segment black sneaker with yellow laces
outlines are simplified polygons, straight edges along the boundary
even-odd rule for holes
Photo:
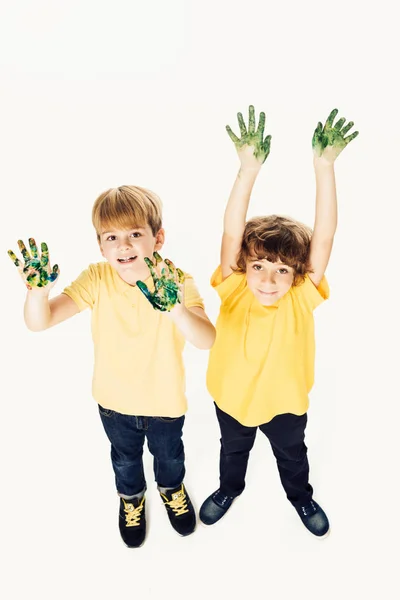
[[[184,485],[183,484],[173,489],[168,489],[164,492],[159,492],[166,508],[170,522],[175,531],[182,536],[190,535],[194,531],[196,524],[196,518],[194,509]]]
[[[144,495],[140,497],[134,497],[131,499],[120,498],[119,523],[119,529],[122,538],[127,547],[132,548],[140,547],[144,542],[146,534],[145,503],[145,497]]]

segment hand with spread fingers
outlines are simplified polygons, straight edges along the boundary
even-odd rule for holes
[[[155,290],[151,293],[145,283],[140,280],[136,282],[137,286],[149,301],[154,309],[164,312],[169,312],[178,304],[183,304],[183,292],[184,274],[180,269],[175,267],[173,263],[167,259],[163,260],[157,252],[153,252],[155,264],[147,257],[144,259],[151,272]],[[166,265],[162,267],[162,262]]]
[[[269,155],[270,150],[271,136],[269,135],[264,138],[265,118],[265,113],[261,111],[257,131],[256,128],[255,111],[254,106],[249,105],[249,124],[247,130],[242,113],[238,113],[238,120],[241,138],[238,137],[227,124],[226,129],[231,139],[234,143],[240,159],[242,168],[255,168],[259,169]]]
[[[43,242],[41,245],[41,253],[40,257],[34,238],[29,238],[29,243],[31,255],[27,250],[22,240],[18,240],[18,246],[24,261],[24,265],[17,257],[12,250],[8,250],[8,254],[20,273],[22,279],[29,290],[36,289],[41,289],[46,294],[54,285],[59,273],[58,265],[54,265],[53,269],[51,269],[47,244]]]
[[[342,151],[352,140],[358,136],[358,130],[345,137],[354,124],[351,120],[346,126],[345,124],[346,118],[341,118],[333,125],[334,120],[338,113],[338,109],[333,109],[329,115],[324,126],[319,122],[312,138],[312,146],[314,153],[315,160],[321,159],[329,164],[333,164],[337,157]]]

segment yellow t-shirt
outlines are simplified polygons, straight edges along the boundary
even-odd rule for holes
[[[88,307],[92,309],[92,334],[95,358],[92,392],[95,400],[104,407],[127,415],[177,417],[183,415],[188,408],[185,393],[185,375],[182,356],[185,339],[168,316],[155,310],[137,287],[128,285],[106,261],[89,266],[74,282],[62,291],[75,302],[81,311]],[[185,307],[204,306],[192,277],[185,273]],[[145,282],[150,290],[155,290],[150,276]]]
[[[248,288],[245,274],[233,273],[223,281],[220,266],[211,277],[211,285],[215,287],[221,299],[221,307],[216,326],[216,340],[210,352],[207,376],[207,387],[219,408],[246,426],[257,426],[268,422],[278,414],[291,413],[302,416],[308,409],[308,394],[314,382],[314,366],[315,348],[313,310],[325,299],[329,298],[329,287],[324,277],[317,289],[307,275],[302,285],[291,287],[289,291],[272,306],[264,307]]]

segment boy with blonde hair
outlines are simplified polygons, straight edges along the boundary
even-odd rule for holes
[[[338,110],[332,111],[324,126],[319,122],[312,141],[316,182],[316,212],[313,232],[302,224],[290,218],[273,215],[245,221],[252,188],[263,163],[269,155],[271,136],[264,137],[265,114],[261,113],[257,131],[255,127],[254,107],[250,106],[248,131],[240,112],[238,116],[241,135],[239,139],[228,126],[228,132],[236,147],[241,165],[226,208],[221,249],[221,263],[211,279],[221,299],[221,307],[216,326],[217,332],[216,341],[210,354],[207,378],[208,389],[214,400],[221,433],[220,468],[220,487],[206,499],[200,510],[200,519],[207,525],[214,524],[226,514],[235,498],[244,490],[247,464],[258,428],[268,437],[276,459],[281,481],[288,499],[297,511],[305,527],[316,536],[323,537],[329,532],[329,522],[325,513],[313,498],[313,490],[308,480],[309,470],[304,435],[307,421],[308,395],[314,382],[314,333],[313,310],[329,296],[329,289],[324,275],[331,252],[337,220],[337,205],[334,169],[334,160],[358,132],[345,136],[353,125],[340,119],[333,125]]]
[[[193,507],[183,482],[185,471],[182,429],[187,408],[182,353],[186,339],[201,349],[210,349],[215,337],[215,330],[204,311],[204,306],[192,277],[176,268],[170,260],[163,261],[158,253],[164,244],[165,234],[162,224],[162,209],[160,199],[148,189],[132,186],[123,186],[106,191],[98,197],[91,213],[101,253],[107,261],[90,265],[64,292],[50,300],[48,295],[59,275],[57,264],[51,269],[47,245],[43,242],[40,255],[33,237],[29,240],[31,255],[22,242],[18,242],[24,264],[9,250],[11,257],[28,289],[24,312],[25,322],[31,331],[41,331],[60,323],[87,308],[92,309],[92,334],[95,352],[95,358],[92,393],[97,403],[103,425],[111,444],[111,457],[118,494],[120,498],[119,527],[122,538],[128,547],[139,547],[144,542],[146,533],[145,502],[146,485],[142,457],[145,438],[154,460],[154,475],[171,524],[178,533],[185,536],[194,531],[196,521]]]

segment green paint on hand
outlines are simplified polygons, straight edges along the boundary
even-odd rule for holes
[[[176,304],[181,302],[181,293],[180,286],[184,281],[184,274],[180,269],[176,269],[171,261],[167,259],[164,261],[168,268],[163,268],[159,277],[154,267],[164,260],[156,251],[153,255],[155,260],[155,264],[147,257],[143,258],[149,268],[154,284],[154,292],[150,292],[145,283],[139,280],[136,283],[138,287],[152,305],[154,309],[164,312],[172,310]]]
[[[49,254],[48,248],[46,243],[41,243],[41,255],[40,259],[36,243],[33,238],[29,238],[29,243],[31,254],[28,252],[22,240],[17,242],[24,261],[23,266],[12,250],[8,250],[8,254],[16,267],[18,268],[29,290],[35,287],[44,287],[57,279],[59,272],[58,265],[54,265],[53,269],[50,271]]]
[[[261,164],[264,163],[270,152],[271,137],[269,134],[264,140],[265,116],[265,112],[260,113],[258,128],[255,131],[255,125],[256,123],[254,106],[250,105],[249,108],[249,127],[247,131],[242,113],[238,113],[238,120],[241,137],[237,137],[228,124],[226,127],[228,134],[238,150],[247,145],[254,148],[254,155]]]
[[[345,136],[354,124],[351,120],[344,128],[343,126],[346,120],[344,118],[340,118],[334,126],[333,124],[334,120],[338,113],[337,109],[332,110],[327,119],[324,126],[319,122],[312,138],[312,145],[314,152],[318,157],[327,156],[334,160],[350,142],[358,136],[359,132],[357,131],[346,137]]]

